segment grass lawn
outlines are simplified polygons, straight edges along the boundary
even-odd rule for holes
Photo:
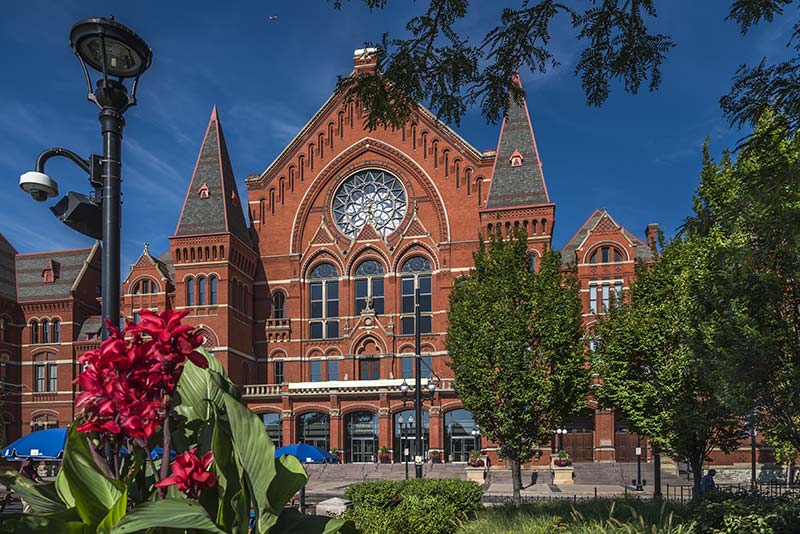
[[[521,506],[518,510],[512,507],[488,508],[476,519],[464,524],[458,534],[542,534],[579,533],[583,534],[618,533],[636,533],[687,534],[696,532],[694,525],[687,508],[679,503],[617,499],[583,501],[555,500]]]

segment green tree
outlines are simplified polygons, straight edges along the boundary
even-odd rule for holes
[[[727,155],[716,165],[705,150],[703,177],[695,198],[695,214],[686,221],[684,233],[689,240],[705,242],[712,251],[704,278],[699,281],[706,290],[700,293],[702,342],[711,350],[707,367],[713,374],[717,389],[729,404],[736,405],[744,413],[755,408],[759,413],[759,423],[775,441],[788,443],[800,451],[800,137],[787,119],[768,110],[762,116],[750,143],[733,159]]]
[[[664,248],[662,254],[653,265],[640,264],[628,300],[613,308],[593,331],[599,343],[593,358],[593,369],[602,377],[602,386],[594,391],[601,405],[622,410],[634,431],[648,438],[656,452],[668,454],[677,460],[687,462],[694,474],[694,492],[699,495],[703,465],[710,451],[715,447],[727,452],[735,449],[744,435],[741,429],[741,418],[721,401],[715,390],[713,376],[705,369],[710,353],[702,345],[693,342],[700,334],[696,318],[700,309],[695,293],[695,280],[703,275],[707,252],[695,243],[676,240]]]
[[[582,343],[581,309],[577,279],[562,274],[560,254],[553,252],[544,254],[538,273],[530,272],[528,265],[527,237],[522,232],[508,241],[495,234],[487,243],[482,240],[478,251],[474,254],[475,268],[466,276],[456,282],[450,297],[449,326],[446,342],[455,376],[456,390],[465,407],[472,412],[484,435],[498,444],[502,453],[511,463],[514,501],[520,503],[521,464],[532,459],[539,445],[547,442],[554,428],[586,405],[589,379]]]
[[[636,94],[644,82],[651,91],[661,86],[661,66],[674,44],[669,35],[652,32],[648,26],[657,16],[656,5],[669,0],[593,0],[589,2],[573,0],[519,0],[501,11],[500,21],[477,42],[471,42],[468,36],[475,31],[464,31],[459,25],[469,14],[469,0],[430,0],[422,13],[412,18],[406,25],[407,35],[399,38],[385,35],[380,42],[367,44],[377,47],[381,66],[376,76],[351,76],[340,79],[339,86],[347,97],[367,110],[366,125],[370,128],[399,126],[411,119],[418,103],[425,102],[443,121],[457,123],[470,106],[477,104],[489,122],[499,122],[507,108],[509,93],[519,100],[524,94],[512,81],[515,72],[524,69],[542,73],[560,64],[550,44],[552,27],[565,17],[572,25],[575,38],[585,45],[574,70],[580,79],[589,104],[599,106],[608,98],[613,82],[620,82],[626,92]],[[784,62],[770,65],[764,60],[756,67],[741,66],[731,91],[720,103],[731,123],[754,123],[766,104],[775,107],[792,120],[795,127],[800,126],[800,25],[796,25],[791,42],[798,54]],[[738,25],[743,35],[762,21],[771,22],[797,0],[731,0],[727,18]],[[382,9],[389,0],[361,0],[371,9]],[[331,0],[336,8],[341,8],[343,0]]]

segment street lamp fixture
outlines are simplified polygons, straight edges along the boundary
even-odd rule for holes
[[[136,90],[140,76],[152,63],[152,51],[140,36],[112,18],[82,19],[73,26],[70,35],[70,44],[81,64],[88,88],[87,98],[100,108],[99,118],[103,139],[103,156],[93,154],[84,159],[66,148],[51,148],[42,152],[37,159],[35,170],[21,174],[19,186],[37,201],[42,202],[59,195],[58,183],[44,172],[46,162],[55,157],[65,157],[87,173],[93,193],[89,196],[71,191],[50,209],[57,218],[80,233],[103,241],[102,258],[102,317],[117,325],[119,318],[122,134],[125,123],[123,113],[136,103]],[[89,68],[99,72],[100,76],[93,86]],[[130,92],[123,82],[132,78]],[[107,337],[106,325],[103,320],[103,338]]]
[[[557,434],[558,438],[558,452],[559,452],[564,449],[563,448],[563,441],[564,435],[568,433],[568,430],[565,428],[558,428],[553,432]]]

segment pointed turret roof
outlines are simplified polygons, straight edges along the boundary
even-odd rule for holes
[[[203,141],[175,234],[177,236],[185,236],[229,232],[245,243],[250,243],[249,233],[239,197],[230,160],[221,125],[218,116],[216,106],[214,106]]]
[[[540,159],[534,136],[526,102],[517,103],[512,97],[502,126],[497,149],[494,170],[486,208],[500,208],[546,204],[550,202],[545,183]],[[519,76],[515,74],[514,83],[522,87]]]

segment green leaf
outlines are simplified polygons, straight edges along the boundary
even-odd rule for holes
[[[109,512],[116,504],[124,492],[124,484],[120,481],[110,480],[101,472],[95,462],[88,445],[86,435],[77,432],[75,423],[70,428],[65,449],[62,469],[80,516],[86,524],[95,527],[101,523]]]
[[[61,500],[65,503],[67,507],[72,508],[76,506],[74,498],[70,490],[68,481],[62,468],[58,473],[55,480],[55,488]]]
[[[110,530],[110,534],[121,534],[132,533],[153,528],[190,529],[219,534],[225,534],[212,521],[203,507],[195,501],[184,499],[166,499],[153,502],[147,502],[139,505],[130,512]]]
[[[71,508],[57,513],[38,515],[20,513],[0,516],[0,533],[63,534],[85,534],[85,525],[80,519],[75,508]]]
[[[274,446],[264,429],[263,423],[259,417],[233,397],[225,394],[223,398],[235,451],[243,469],[255,507],[257,518],[257,532],[267,532],[275,522],[283,507],[284,503],[272,502],[269,498],[269,488],[276,475],[276,470],[274,454]]]
[[[113,507],[109,511],[101,523],[97,526],[97,533],[107,533],[111,531],[112,527],[124,517],[126,513],[128,500],[127,490],[125,490]]]
[[[305,534],[357,534],[358,532],[353,522],[340,518],[329,518],[318,516],[307,516],[294,509],[284,509],[279,518],[277,524],[268,532],[271,534],[292,534],[301,532]]]
[[[221,430],[219,422],[213,426],[212,449],[214,453],[214,465],[218,478],[218,484],[215,488],[220,496],[217,512],[217,524],[229,532],[247,533],[249,521],[249,504],[243,483],[244,479],[242,471],[233,450],[233,444],[229,435]],[[210,497],[207,489],[202,496],[201,502]],[[212,507],[206,506],[207,510],[213,511]]]
[[[34,512],[44,514],[64,511],[67,507],[59,496],[54,483],[42,484],[36,484],[31,480],[11,471],[0,472],[0,481],[5,485],[14,491],[17,496],[23,499],[30,505]]]
[[[275,509],[283,508],[296,492],[306,485],[308,478],[307,473],[299,459],[294,456],[288,455],[282,455],[275,464],[276,468],[276,475],[269,486],[268,493],[268,499]]]

